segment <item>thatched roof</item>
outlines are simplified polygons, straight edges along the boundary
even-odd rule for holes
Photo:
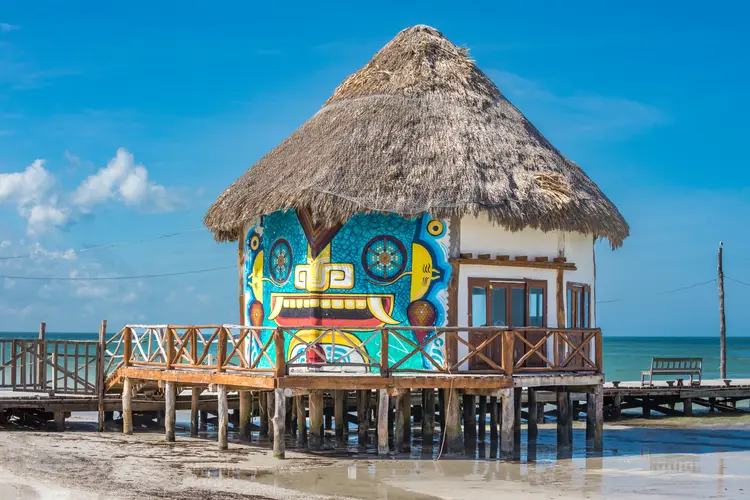
[[[245,223],[280,209],[309,208],[316,220],[330,224],[342,223],[357,212],[390,212],[411,216],[424,212],[440,218],[485,213],[493,222],[515,231],[529,226],[546,231],[556,230],[575,231],[609,239],[614,249],[629,235],[629,227],[619,211],[583,171],[564,156],[513,106],[467,55],[466,49],[456,47],[439,32],[428,26],[415,26],[401,32],[362,68],[347,78],[315,115],[247,171],[218,197],[203,220],[219,241],[235,240]]]

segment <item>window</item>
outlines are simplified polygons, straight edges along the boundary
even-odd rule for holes
[[[547,322],[546,313],[546,282],[525,280],[507,281],[482,278],[469,278],[469,326],[478,327],[486,326],[507,327],[545,327]],[[483,350],[483,354],[497,363],[501,363],[501,341],[498,337]],[[516,340],[514,358],[519,359],[529,348],[524,342]],[[543,334],[536,332],[523,332],[522,335],[533,344],[543,338]],[[479,345],[488,334],[475,333],[470,336],[473,345]],[[470,363],[473,368],[482,368],[483,362],[479,357],[472,357]],[[539,361],[535,355],[525,362],[527,366],[536,366]]]
[[[567,326],[570,328],[590,328],[590,286],[585,284],[567,283]]]
[[[469,278],[469,286],[471,291],[469,308],[470,312],[470,326],[501,326],[522,327],[533,326],[542,327],[546,326],[546,281],[505,281],[480,278]]]

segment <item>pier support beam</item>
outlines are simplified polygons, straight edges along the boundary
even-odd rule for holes
[[[208,412],[206,411],[200,411],[199,414],[200,418],[199,419],[199,429],[202,431],[207,431],[208,427]]]
[[[424,389],[423,400],[424,403],[422,420],[421,425],[422,430],[421,435],[423,442],[423,446],[432,446],[434,435],[435,413],[435,389]]]
[[[296,402],[295,406],[297,415],[297,443],[299,447],[304,447],[307,439],[306,411],[304,395],[299,395],[295,397]]]
[[[274,434],[273,441],[273,457],[279,459],[285,459],[285,434],[286,412],[286,399],[283,389],[275,389],[275,407],[273,421],[273,430]]]
[[[622,406],[622,396],[619,394],[615,394],[613,398],[613,417],[616,421],[621,418]]]
[[[692,417],[693,411],[692,402],[692,398],[685,398],[683,402],[684,411],[684,415],[687,417]]]
[[[369,423],[368,406],[368,400],[370,397],[370,391],[360,390],[356,392],[357,417],[358,433],[358,443],[359,447],[364,447],[367,443],[367,434]]]
[[[486,437],[486,424],[487,404],[487,400],[486,396],[478,396],[477,423],[477,437],[480,443],[484,444]]]
[[[516,388],[513,390],[514,402],[514,452],[519,452],[520,448],[521,438],[522,398],[523,388]]]
[[[191,391],[191,431],[191,436],[195,436],[198,434],[199,424],[199,400],[201,389],[197,387],[193,387]]]
[[[515,398],[513,389],[504,389],[499,392],[498,397],[502,397],[501,404],[501,444],[500,442],[501,455],[505,458],[512,457],[514,452],[515,416]]]
[[[572,429],[572,417],[570,399],[570,393],[565,389],[561,389],[557,394],[557,441],[558,447],[569,447],[571,444],[570,434],[569,429]]]
[[[259,418],[260,422],[259,429],[259,438],[263,439],[267,439],[269,434],[268,409],[267,401],[267,397],[265,392],[259,392]]]
[[[527,395],[528,417],[527,419],[528,435],[528,442],[538,439],[538,412],[537,395],[536,390],[532,388],[527,388]]]
[[[224,450],[228,449],[228,409],[227,390],[225,385],[218,385],[218,392],[217,416],[218,426],[218,445],[220,450]]]
[[[54,421],[54,426],[56,431],[63,432],[65,429],[65,411],[58,411],[53,413]]]
[[[123,380],[122,401],[122,409],[123,431],[125,435],[133,435],[132,405],[132,380],[126,376]]]
[[[465,446],[468,447],[473,447],[476,443],[477,434],[476,419],[476,407],[475,398],[473,395],[463,394],[463,426]]]
[[[176,386],[174,382],[167,381],[164,388],[165,398],[165,434],[167,442],[175,442],[176,403]]]
[[[323,444],[323,405],[324,403],[322,390],[310,391],[309,398],[310,435],[309,443],[311,448],[316,449],[320,448]]]
[[[334,416],[335,434],[337,442],[344,442],[345,431],[348,426],[348,422],[346,417],[347,411],[347,391],[343,390],[338,390],[334,392]]]
[[[266,392],[267,402],[267,408],[268,430],[268,434],[272,439],[275,434],[273,428],[274,423],[275,409],[275,393],[273,390]]]
[[[489,405],[490,421],[489,426],[490,440],[491,446],[498,441],[498,405],[496,396],[489,397]]]
[[[594,402],[595,421],[594,424],[593,447],[597,452],[603,450],[603,435],[604,413],[604,406],[603,385],[599,384],[596,388],[594,393],[589,397],[593,396]]]
[[[251,437],[251,409],[252,393],[249,391],[239,391],[239,422],[238,424],[240,432],[240,439],[244,441],[250,441]]]
[[[379,392],[378,415],[377,424],[378,450],[378,455],[383,456],[387,456],[389,453],[389,446],[388,442],[389,438],[388,434],[390,407],[389,395],[386,389],[380,389]]]
[[[401,453],[410,451],[411,431],[411,394],[410,389],[400,389],[396,401],[395,433],[394,438],[394,447],[397,452]]]
[[[460,453],[464,450],[461,435],[460,400],[460,394],[458,389],[446,389],[444,394],[445,406],[444,410],[445,440],[445,450],[449,453]]]

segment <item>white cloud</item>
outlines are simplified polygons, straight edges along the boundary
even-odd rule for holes
[[[106,166],[84,180],[73,195],[73,203],[83,211],[88,212],[95,205],[111,200],[119,200],[128,206],[139,207],[149,210],[160,212],[173,211],[179,204],[179,198],[164,187],[153,182],[148,179],[148,170],[141,164],[136,164],[133,155],[121,147]]]
[[[92,213],[94,207],[106,202],[118,202],[144,212],[167,212],[175,210],[183,205],[181,197],[174,191],[149,180],[147,169],[141,164],[135,164],[133,155],[121,147],[106,166],[87,178],[70,194],[62,191],[54,175],[44,167],[44,160],[38,159],[21,172],[0,174],[0,204],[14,205],[20,215],[27,220],[27,232],[29,236],[38,236],[52,228],[62,228],[82,215]],[[80,158],[66,151],[64,156],[74,166],[82,164]]]
[[[5,278],[4,281],[4,289],[6,290],[10,290],[14,288],[17,282],[15,282],[17,281],[10,278]]]

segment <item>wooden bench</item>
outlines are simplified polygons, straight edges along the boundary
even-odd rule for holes
[[[648,375],[648,385],[653,385],[653,377],[656,375],[688,375],[690,378],[690,385],[694,384],[693,376],[697,376],[697,382],[700,386],[702,374],[702,358],[688,358],[666,357],[652,357],[650,370],[642,371],[641,386],[646,386],[646,378]]]

